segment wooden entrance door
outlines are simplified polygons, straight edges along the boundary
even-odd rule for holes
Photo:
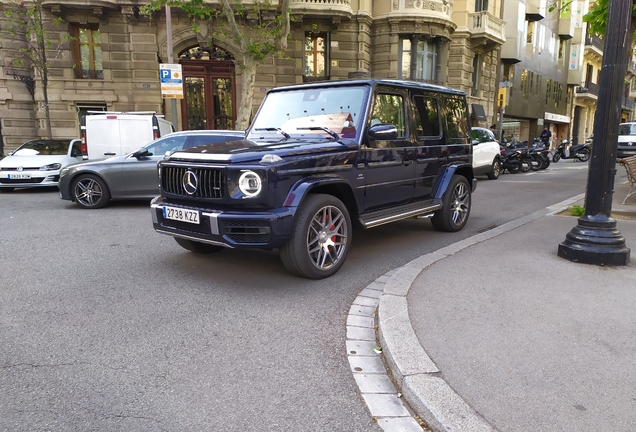
[[[182,102],[182,130],[219,129],[234,129],[236,116],[234,63],[230,60],[210,60],[181,58],[180,62],[182,66],[184,83],[184,98]]]

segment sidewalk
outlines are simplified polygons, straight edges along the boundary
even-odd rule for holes
[[[623,172],[616,179],[613,212],[617,211],[617,227],[631,250],[631,262],[625,267],[605,267],[574,263],[557,256],[558,245],[577,223],[576,217],[553,215],[573,204],[583,205],[583,196],[509,223],[417,259],[396,271],[386,283],[378,308],[378,328],[385,358],[399,390],[410,406],[435,431],[632,431],[636,424],[636,197],[632,195],[625,205],[620,205],[629,188]],[[635,219],[621,220],[625,216]]]

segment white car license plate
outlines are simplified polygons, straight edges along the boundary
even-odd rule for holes
[[[163,215],[165,219],[169,219],[179,221],[195,224],[199,224],[199,212],[195,211],[178,208],[168,207],[163,207]]]
[[[19,173],[17,174],[9,174],[8,177],[10,179],[31,179],[31,174],[29,173]]]
[[[636,151],[625,151],[622,153],[627,154],[636,154]]]

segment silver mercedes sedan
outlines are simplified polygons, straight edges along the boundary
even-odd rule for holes
[[[58,185],[60,192],[60,198],[73,201],[82,208],[89,209],[96,209],[104,207],[112,200],[139,199],[151,199],[159,193],[157,163],[168,153],[196,146],[222,143],[228,141],[244,139],[245,133],[241,131],[227,130],[197,130],[171,133],[127,155],[84,162],[68,166],[61,170]]]

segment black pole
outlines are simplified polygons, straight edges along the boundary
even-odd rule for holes
[[[595,142],[592,151],[588,175],[585,202],[585,214],[578,219],[578,224],[566,236],[566,240],[558,246],[558,255],[571,261],[599,265],[626,265],[629,261],[630,249],[626,247],[624,238],[616,228],[616,221],[610,218],[616,169],[616,160],[618,129],[620,120],[621,98],[627,66],[627,60],[632,41],[631,26],[633,0],[613,0],[608,2],[609,6],[597,110],[594,121]]]

